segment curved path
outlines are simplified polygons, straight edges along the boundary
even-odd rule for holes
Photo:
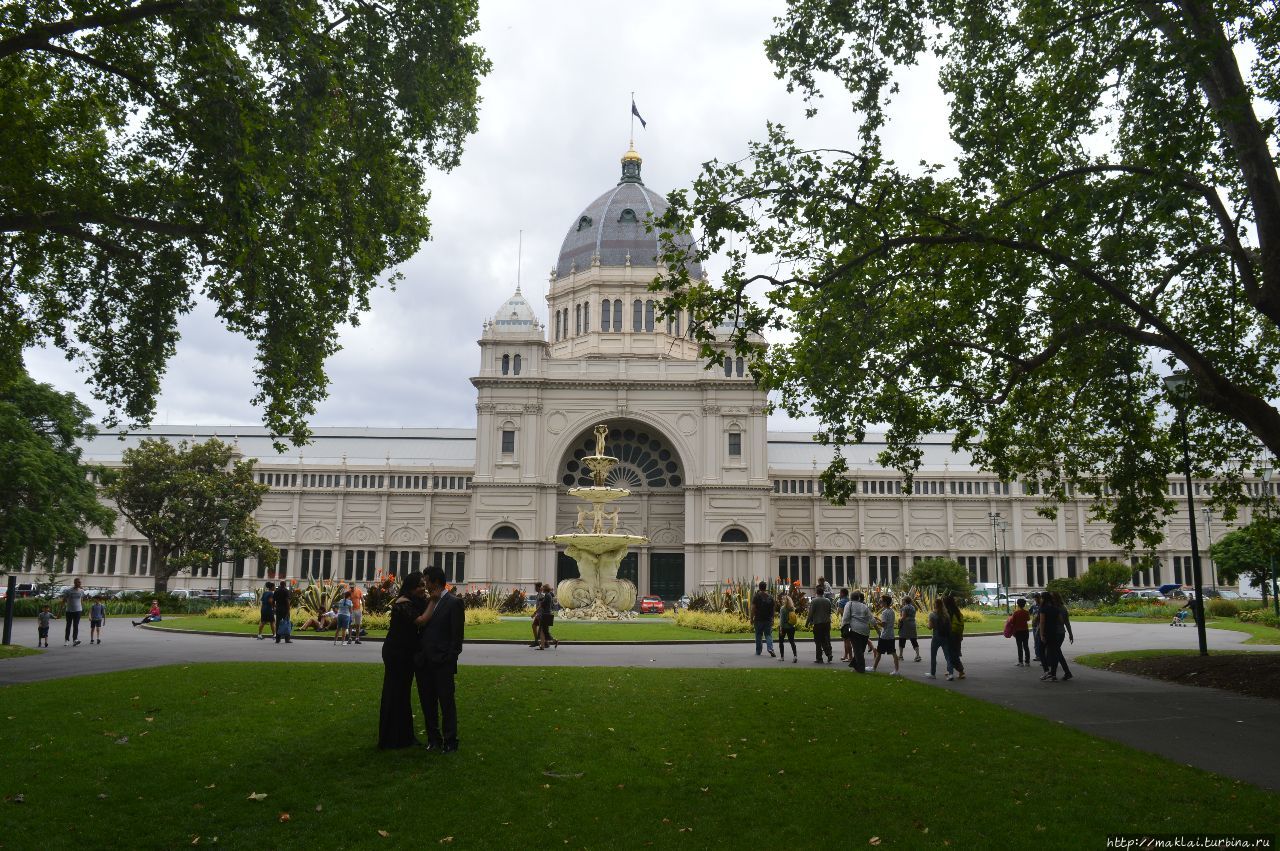
[[[907,677],[1052,720],[1181,762],[1280,791],[1280,704],[1274,701],[1076,666],[1072,682],[1039,683],[1039,668],[1017,668],[1013,641],[995,636],[969,638],[963,648],[969,679],[953,682],[927,679],[927,640],[922,642],[925,662],[903,662],[903,673]],[[226,661],[379,662],[381,645],[335,646],[325,640],[295,640],[291,646],[253,639],[153,631],[126,626],[127,619],[112,619],[106,627],[104,644],[63,648],[55,627],[53,647],[39,655],[0,661],[0,686],[87,674],[169,664]],[[536,651],[519,644],[467,644],[462,657],[464,665],[625,666],[651,668],[735,668],[780,667],[783,663],[766,655],[755,657],[752,645],[565,645],[557,651]],[[1069,660],[1082,653],[1127,649],[1195,648],[1195,630],[1156,625],[1077,622],[1077,642],[1067,647]],[[1242,645],[1245,633],[1209,629],[1210,649],[1276,650],[1266,645]],[[790,669],[822,667],[831,676],[857,677],[844,666],[815,666],[812,642],[800,642],[800,663],[785,662]],[[15,637],[28,646],[34,646],[30,621],[15,622]]]

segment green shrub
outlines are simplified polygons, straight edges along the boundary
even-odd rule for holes
[[[238,605],[234,606],[224,605],[210,607],[204,614],[206,617],[218,619],[235,619],[250,623],[257,623],[259,618],[259,607]]]
[[[685,609],[677,612],[675,619],[676,625],[695,629],[724,634],[753,633],[753,626],[747,620],[735,613],[692,611]]]
[[[103,599],[108,616],[140,616],[149,613],[151,600],[158,600],[162,613],[200,613],[210,608],[212,601],[199,598],[191,599],[152,594],[130,599]],[[14,603],[14,617],[35,617],[46,603],[51,604],[51,611],[58,617],[64,615],[65,605],[61,599],[50,600],[43,598],[15,598]],[[93,603],[94,599],[86,599],[84,607],[86,615]]]
[[[1114,602],[1119,596],[1117,589],[1131,582],[1133,574],[1131,567],[1112,560],[1103,559],[1089,566],[1085,573],[1079,580],[1080,597]]]
[[[1054,579],[1047,583],[1046,590],[1059,594],[1064,601],[1071,601],[1080,599],[1084,596],[1081,589],[1081,584],[1079,579],[1071,577],[1062,577]]]
[[[967,568],[954,560],[942,558],[928,558],[914,564],[903,577],[903,584],[922,588],[932,586],[938,594],[952,593],[961,601],[971,600],[974,593]]]
[[[521,614],[525,612],[526,608],[527,595],[523,590],[519,589],[513,588],[505,597],[498,606],[498,612],[506,614]]]
[[[1237,618],[1241,622],[1258,624],[1275,628],[1280,628],[1280,619],[1269,609],[1259,608],[1240,612]]]
[[[1235,601],[1221,598],[1210,598],[1206,604],[1207,614],[1212,617],[1235,617],[1240,614],[1240,607]]]
[[[471,608],[465,609],[465,624],[469,626],[481,624],[495,624],[500,622],[500,618],[499,614],[496,610],[489,608],[476,606]],[[365,623],[366,628],[370,628],[367,617]],[[386,616],[388,621],[390,616]]]

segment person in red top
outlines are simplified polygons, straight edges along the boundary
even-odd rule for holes
[[[1029,646],[1029,632],[1030,614],[1026,607],[1026,598],[1018,598],[1017,607],[1008,620],[1008,629],[1015,641],[1018,655],[1017,667],[1030,666],[1031,658]]]

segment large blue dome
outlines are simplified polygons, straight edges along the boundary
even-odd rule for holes
[[[555,270],[557,278],[565,277],[573,270],[583,272],[590,268],[597,257],[601,266],[627,266],[656,268],[660,249],[658,233],[647,231],[647,221],[661,216],[669,207],[663,197],[644,186],[640,178],[640,156],[630,149],[622,160],[622,178],[616,186],[599,196],[574,219],[562,244]],[[676,244],[687,246],[693,242],[686,234],[676,237]],[[700,265],[694,264],[690,273],[696,278],[703,277]]]

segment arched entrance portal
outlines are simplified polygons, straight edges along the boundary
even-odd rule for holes
[[[607,484],[631,490],[631,495],[616,503],[620,510],[619,532],[650,537],[650,543],[631,550],[620,565],[618,576],[635,582],[640,595],[659,595],[665,600],[676,600],[685,593],[684,516],[684,469],[680,458],[668,439],[650,426],[628,420],[605,421],[610,429],[604,453],[618,458],[619,462],[610,473]],[[595,452],[594,424],[571,442],[560,464],[556,530],[562,532],[573,531],[578,509],[584,504],[568,494],[568,488],[593,484],[590,473],[580,461]],[[557,553],[557,581],[578,576],[576,564],[562,550]]]

